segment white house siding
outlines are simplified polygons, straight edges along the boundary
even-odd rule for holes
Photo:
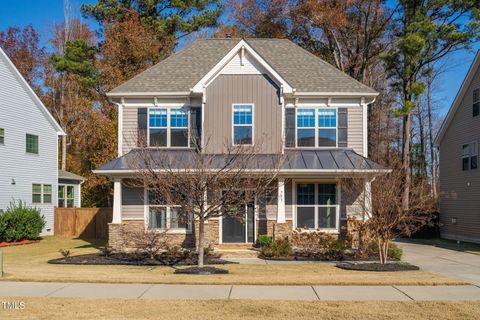
[[[348,110],[348,147],[353,149],[357,154],[363,155],[363,109],[360,107],[349,107]]]
[[[0,53],[0,128],[5,129],[5,144],[0,146],[0,209],[6,209],[12,200],[24,200],[28,205],[32,205],[32,183],[52,185],[52,204],[35,204],[41,211],[47,222],[44,233],[53,233],[53,223],[54,207],[57,202],[57,142],[58,138],[57,133],[52,125],[36,104],[8,64],[8,63]],[[26,133],[39,135],[39,155],[26,154]]]

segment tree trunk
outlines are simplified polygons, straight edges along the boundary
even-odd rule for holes
[[[410,167],[410,147],[411,131],[410,133],[411,125],[411,114],[409,113],[403,117],[403,151],[402,168],[404,172],[405,180],[403,192],[402,197],[402,210],[408,210],[409,206],[410,186],[411,182]]]
[[[61,139],[62,151],[61,166],[61,170],[67,171],[66,170],[67,146],[67,137],[65,134]]]
[[[202,215],[199,219],[199,233],[198,238],[199,236],[198,243],[198,267],[203,269],[204,265],[204,225],[205,221],[203,216]]]
[[[429,131],[428,133],[429,137],[429,149],[430,155],[431,173],[432,195],[434,199],[437,199],[438,194],[437,193],[437,183],[436,160],[436,156],[434,148],[433,126],[432,125],[433,120],[432,119],[431,93],[432,79],[430,75],[427,80],[427,97],[426,95],[427,101],[427,112]]]
[[[417,103],[419,127],[420,139],[420,163],[422,179],[426,179],[427,177],[426,152],[426,145],[425,141],[426,139],[425,134],[422,108],[420,99],[418,99]]]

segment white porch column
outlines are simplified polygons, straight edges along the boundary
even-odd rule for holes
[[[277,223],[284,223],[286,222],[285,215],[285,179],[283,178],[278,178],[278,186],[277,207]]]
[[[122,190],[121,179],[119,178],[115,178],[114,181],[114,189],[113,210],[113,216],[112,223],[121,223],[121,214],[122,194]]]

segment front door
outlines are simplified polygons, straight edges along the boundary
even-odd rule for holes
[[[255,218],[254,205],[255,204],[251,203],[242,208],[245,213],[244,219],[240,219],[235,217],[227,216],[222,217],[222,243],[253,243],[255,240]]]

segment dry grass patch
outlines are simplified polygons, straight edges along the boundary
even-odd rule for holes
[[[40,243],[3,249],[4,253],[4,270],[6,274],[3,280],[32,281],[92,282],[115,283],[215,284],[298,285],[393,285],[448,285],[465,284],[465,282],[434,274],[421,271],[395,272],[384,272],[380,273],[342,270],[337,268],[330,264],[321,263],[309,264],[279,264],[257,265],[234,264],[220,266],[229,270],[231,274],[202,276],[196,275],[175,275],[172,267],[105,266],[69,265],[52,265],[47,263],[48,260],[61,257],[59,249],[70,249],[72,255],[98,252],[97,244],[93,244],[80,240],[65,239],[57,237],[47,237]]]
[[[25,309],[12,311],[0,310],[0,318],[17,319],[55,319],[61,314],[63,318],[80,319],[185,319],[208,320],[223,319],[254,319],[353,319],[364,320],[373,319],[398,320],[407,319],[411,320],[430,319],[480,319],[480,303],[476,302],[310,302],[276,301],[219,300],[213,301],[179,301],[137,300],[109,299],[94,300],[73,298],[5,298],[1,301],[25,301]]]

